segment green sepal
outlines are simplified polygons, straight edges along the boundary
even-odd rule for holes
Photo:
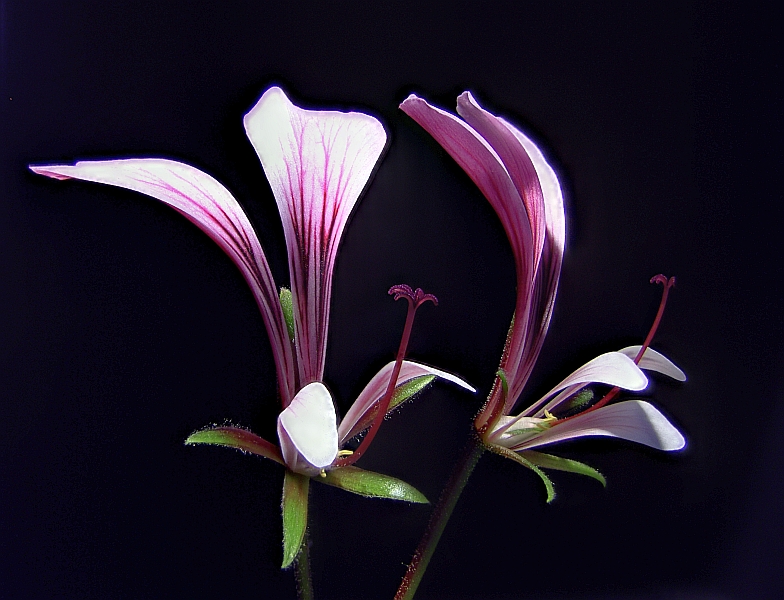
[[[520,453],[523,457],[539,467],[575,473],[590,477],[598,481],[606,488],[606,481],[603,475],[599,471],[588,465],[581,462],[531,450],[527,450]]]
[[[289,339],[292,343],[294,341],[295,331],[294,326],[293,303],[293,298],[292,293],[288,288],[282,287],[279,294],[280,302],[284,318],[286,323]]]
[[[315,477],[314,480],[366,497],[385,498],[423,504],[430,503],[425,496],[410,484],[396,478],[378,473],[361,469],[353,466],[346,466],[333,469],[327,472],[325,477]]]
[[[584,407],[592,401],[594,397],[594,393],[592,389],[588,388],[584,388],[578,393],[569,400],[567,407],[571,410]]]
[[[271,459],[279,463],[284,464],[279,448],[266,440],[247,430],[233,426],[221,426],[208,428],[195,432],[186,438],[185,445],[191,445],[202,444],[215,445],[237,449],[243,452],[249,453]]]
[[[424,375],[415,377],[396,387],[387,410],[388,414],[392,410],[422,391],[436,379],[436,375]]]
[[[504,401],[508,398],[508,394],[509,390],[507,377],[503,368],[499,368],[496,374],[501,381]]]
[[[491,451],[495,453],[510,459],[530,469],[536,473],[544,483],[547,494],[547,503],[551,503],[555,497],[555,491],[552,483],[548,476],[535,464],[531,461],[515,452],[503,447],[492,444],[486,444],[487,448]]]
[[[427,387],[436,379],[436,375],[423,375],[415,377],[396,387],[387,410],[387,415],[403,403],[412,398],[417,394],[421,392]],[[352,438],[360,433],[370,427],[375,417],[375,411],[370,410],[364,416],[352,429],[347,438]]]
[[[283,554],[282,569],[288,568],[296,559],[302,547],[307,525],[309,477],[286,470],[284,481],[282,502],[283,538]]]

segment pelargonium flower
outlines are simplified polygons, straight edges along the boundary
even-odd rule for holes
[[[649,383],[642,369],[657,371],[679,380],[686,380],[681,370],[649,346],[664,309],[668,290],[675,281],[658,275],[651,281],[665,285],[662,303],[653,326],[644,344],[600,355],[570,375],[538,401],[514,416],[510,416],[524,389],[540,351],[551,318],[565,247],[565,220],[563,198],[557,176],[535,144],[515,126],[481,108],[469,92],[464,92],[457,100],[458,117],[428,104],[425,100],[411,94],[400,107],[435,138],[473,180],[498,214],[512,247],[516,264],[517,292],[515,311],[495,384],[474,423],[486,447],[535,470],[548,486],[548,501],[553,497],[552,486],[540,467],[579,472],[604,481],[602,475],[584,464],[530,450],[537,447],[584,436],[618,437],[668,451],[684,448],[684,436],[651,404],[639,399],[605,406],[622,389],[641,392]],[[612,386],[612,390],[594,404],[591,383]]]
[[[349,466],[359,456],[339,449],[346,441],[374,425],[360,447],[363,451],[386,413],[439,377],[473,391],[469,385],[451,374],[403,359],[406,346],[402,344],[396,361],[385,366],[363,390],[339,427],[333,398],[323,381],[333,270],[343,229],[385,146],[386,132],[378,120],[363,113],[304,110],[292,104],[280,88],[270,87],[244,119],[245,130],[260,159],[279,208],[287,246],[291,288],[278,290],[256,233],[239,203],[219,181],[191,165],[166,159],[150,158],[78,162],[73,165],[31,165],[31,171],[57,179],[75,179],[103,183],[144,193],[175,208],[211,237],[238,266],[254,295],[262,315],[273,350],[282,409],[278,419],[279,446],[237,426],[213,427],[192,434],[185,443],[223,445],[268,458],[287,466],[284,495],[284,567],[294,560],[304,534],[309,476],[320,475],[319,480],[366,496],[380,496],[420,502],[427,501],[414,488],[396,479]],[[404,338],[406,342],[417,305],[436,298],[398,285],[389,292],[409,299],[409,311]],[[294,530],[286,527],[287,510],[294,515]]]

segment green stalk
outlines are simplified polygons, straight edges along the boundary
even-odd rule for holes
[[[475,431],[473,432],[462,457],[455,467],[449,481],[443,491],[436,507],[431,515],[427,528],[408,567],[407,571],[395,596],[394,600],[412,600],[436,548],[456,504],[468,480],[485,448]]]
[[[311,574],[309,551],[309,536],[306,530],[302,546],[295,562],[295,571],[297,590],[299,600],[314,600],[314,595]]]

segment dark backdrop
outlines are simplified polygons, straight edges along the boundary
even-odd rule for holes
[[[175,212],[138,194],[91,184],[45,180],[26,171],[26,164],[121,156],[165,156],[195,164],[227,185],[251,215],[279,284],[287,281],[284,241],[273,199],[240,120],[267,86],[278,83],[302,106],[362,109],[381,118],[392,140],[374,179],[351,219],[337,262],[326,375],[342,411],[397,346],[405,310],[385,295],[389,285],[405,282],[436,294],[442,304],[421,310],[412,341],[411,356],[463,375],[481,389],[476,398],[440,384],[387,423],[362,464],[404,478],[435,500],[465,439],[471,419],[490,386],[514,302],[513,261],[499,221],[469,179],[396,105],[413,90],[451,111],[457,94],[468,88],[492,110],[512,120],[538,139],[563,179],[568,213],[568,247],[553,324],[527,394],[534,399],[585,360],[644,338],[661,293],[646,281],[659,271],[679,279],[655,345],[688,372],[686,385],[656,381],[655,402],[686,433],[688,448],[672,456],[617,441],[584,441],[559,448],[561,454],[586,460],[608,476],[608,488],[567,473],[553,476],[560,497],[550,506],[535,475],[495,456],[483,457],[456,511],[418,595],[427,598],[766,598],[781,590],[777,563],[782,551],[782,361],[780,187],[772,179],[781,162],[780,69],[773,42],[774,19],[759,9],[695,3],[450,2],[368,3],[1,0],[0,361],[0,596],[10,598],[294,598],[293,574],[279,570],[281,468],[225,449],[184,447],[182,440],[197,427],[230,419],[274,440],[275,384],[270,348],[253,299],[236,268],[204,234]],[[391,598],[429,515],[429,508],[368,500],[315,484],[311,496],[314,581],[319,598]]]

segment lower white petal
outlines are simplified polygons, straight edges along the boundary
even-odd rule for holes
[[[278,433],[285,462],[292,470],[310,475],[332,464],[337,456],[338,450],[338,439],[335,407],[330,393],[322,383],[314,382],[301,389],[286,409],[282,411],[278,418]]]
[[[652,404],[638,400],[631,400],[606,406],[556,424],[546,431],[512,448],[514,450],[521,450],[586,436],[602,436],[622,438],[662,450],[668,451],[681,450],[685,445],[685,438]]]

